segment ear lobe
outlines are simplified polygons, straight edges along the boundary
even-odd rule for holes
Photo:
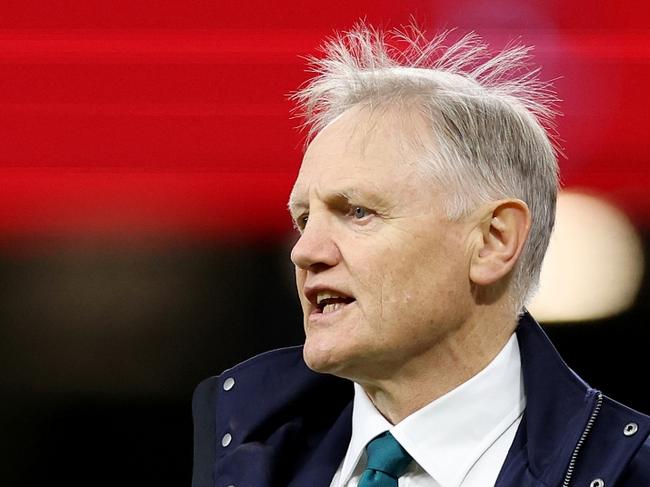
[[[469,275],[472,282],[478,285],[485,286],[495,283],[509,273],[514,266],[524,246],[530,227],[530,212],[526,203],[517,199],[496,201],[486,208],[477,229],[480,233],[478,244],[475,248],[472,256]]]

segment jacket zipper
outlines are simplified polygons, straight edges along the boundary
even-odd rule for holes
[[[575,448],[571,456],[570,462],[563,482],[562,487],[569,487],[572,478],[579,453],[588,435],[592,428],[601,409],[603,398],[603,394],[599,391],[597,394],[595,406]]]

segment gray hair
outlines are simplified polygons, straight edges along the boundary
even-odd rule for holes
[[[511,278],[510,297],[516,310],[520,310],[536,289],[542,263],[554,224],[558,180],[557,155],[559,151],[553,141],[556,98],[549,85],[536,78],[540,69],[529,69],[530,48],[518,45],[510,46],[492,57],[487,46],[477,35],[470,33],[450,46],[444,46],[448,32],[429,39],[414,26],[384,33],[362,23],[326,42],[323,47],[324,56],[309,59],[315,76],[293,96],[306,121],[310,139],[338,116],[356,105],[373,109],[391,105],[421,116],[427,123],[432,143],[416,142],[419,161],[446,191],[446,212],[449,219],[459,219],[483,203],[502,198],[519,198],[528,204],[532,217],[530,234]]]

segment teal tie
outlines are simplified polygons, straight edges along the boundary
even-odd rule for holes
[[[368,457],[367,466],[359,482],[358,487],[398,487],[398,479],[406,470],[412,459],[412,458],[389,432],[385,432],[371,440],[366,447],[367,457]]]

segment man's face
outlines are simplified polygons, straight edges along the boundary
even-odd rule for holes
[[[312,369],[358,380],[380,376],[408,366],[410,360],[431,351],[447,336],[462,325],[471,311],[467,224],[450,222],[445,218],[440,192],[404,154],[405,134],[417,129],[388,112],[371,118],[364,110],[352,109],[325,128],[308,146],[290,201],[292,216],[302,232],[290,255],[296,267],[296,282],[303,312],[306,337],[304,359]]]

